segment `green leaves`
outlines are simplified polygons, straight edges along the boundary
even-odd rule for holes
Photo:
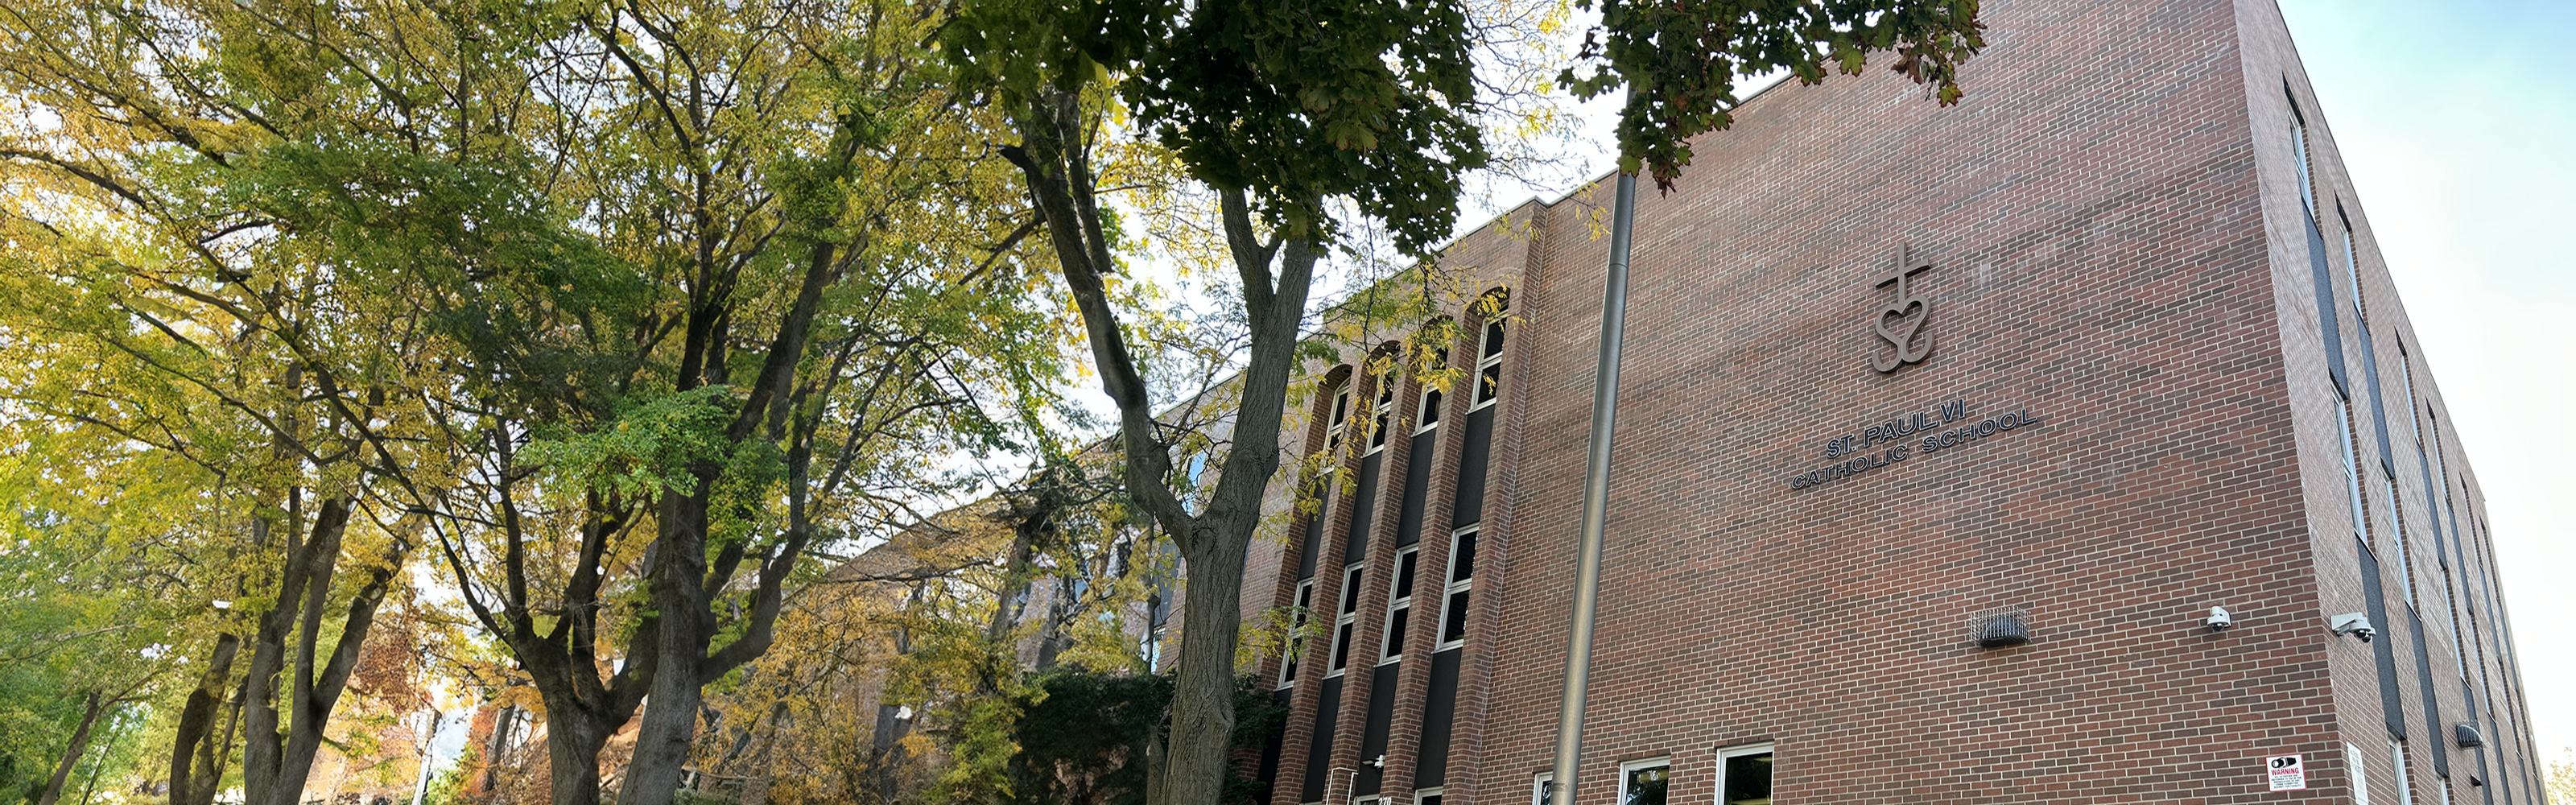
[[[735,390],[726,386],[708,386],[657,396],[619,411],[614,419],[588,432],[559,431],[533,440],[519,453],[522,463],[541,468],[556,480],[555,489],[572,501],[593,490],[623,501],[649,501],[665,493],[692,494],[700,483],[691,471],[701,463],[729,464],[734,447],[725,432],[735,416]],[[769,467],[757,464],[743,469],[761,471]],[[767,459],[775,464],[774,447]]]
[[[1600,7],[1603,25],[1587,35],[1581,56],[1592,64],[1564,69],[1558,80],[1585,99],[1624,87],[1630,90],[1617,128],[1622,173],[1650,172],[1659,188],[1669,192],[1680,169],[1691,161],[1688,138],[1731,126],[1735,81],[1785,70],[1806,84],[1821,83],[1830,68],[1844,74],[1859,75],[1872,52],[1895,50],[1899,58],[1891,67],[1919,83],[1936,83],[1941,104],[1955,104],[1964,94],[1957,82],[1957,66],[1984,46],[1977,0],[1719,0],[1681,4],[1636,0],[1575,0],[1582,8]]]

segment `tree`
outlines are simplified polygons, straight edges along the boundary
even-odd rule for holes
[[[1352,225],[1374,221],[1405,254],[1427,257],[1451,229],[1461,177],[1485,163],[1486,147],[1475,123],[1474,38],[1466,9],[1440,2],[1266,4],[1153,0],[1075,4],[1020,0],[972,0],[943,33],[943,44],[970,88],[986,93],[1010,116],[1006,148],[1044,220],[1062,280],[1081,313],[1095,369],[1117,410],[1127,493],[1179,547],[1187,567],[1191,616],[1185,620],[1166,775],[1152,800],[1167,803],[1217,802],[1226,766],[1242,565],[1279,457],[1280,423],[1318,260]],[[1665,4],[1602,1],[1602,26],[1586,35],[1585,64],[1568,67],[1561,78],[1585,97],[1633,86],[1620,126],[1622,170],[1650,170],[1665,187],[1689,158],[1687,138],[1727,126],[1734,80],[1780,68],[1817,83],[1828,68],[1857,73],[1873,50],[1897,50],[1896,70],[1940,84],[1942,103],[1956,102],[1955,64],[1980,46],[1974,0]],[[1106,234],[1092,151],[1120,132],[1108,123],[1112,95],[1216,197],[1248,347],[1230,387],[1232,436],[1205,507],[1192,509],[1173,490],[1174,449],[1183,438],[1162,422],[1105,281],[1119,269],[1116,240]]]
[[[2576,760],[2561,759],[2547,763],[2542,785],[2547,801],[2555,805],[2569,805],[2576,802]]]
[[[973,108],[953,104],[919,44],[938,18],[931,8],[897,3],[470,5],[398,2],[337,10],[287,3],[178,2],[142,7],[83,5],[8,10],[1,74],[32,122],[0,148],[31,192],[12,199],[13,238],[50,248],[54,299],[78,302],[80,332],[194,397],[94,418],[170,455],[249,457],[207,465],[247,508],[246,553],[275,562],[242,582],[262,613],[211,652],[207,691],[241,658],[251,800],[291,798],[395,565],[413,544],[433,544],[479,621],[507,647],[544,700],[557,803],[596,801],[599,746],[651,696],[624,799],[667,803],[699,717],[699,689],[768,649],[783,591],[814,544],[912,518],[910,507],[980,482],[937,458],[1011,448],[1010,433],[1043,415],[1058,343],[1042,285],[1025,282],[1013,254],[1028,228],[985,161],[957,158]],[[210,699],[184,714],[172,775],[195,783],[221,707]],[[173,436],[160,422],[223,424]]]

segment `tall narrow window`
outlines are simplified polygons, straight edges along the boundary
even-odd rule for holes
[[[2341,239],[2346,276],[2347,302],[2352,309],[2357,321],[2366,326],[2366,314],[2363,303],[2357,255],[2352,226],[2340,203],[2337,206],[2338,220],[2342,224]]]
[[[1397,568],[1391,593],[1380,664],[1399,661],[1404,651],[1406,635],[1409,624],[1409,612],[1417,571],[1418,547],[1405,548],[1399,555]]]
[[[1417,433],[1434,428],[1439,422],[1443,393],[1438,382],[1423,382],[1418,410],[1418,420]],[[1448,351],[1444,349],[1436,352],[1428,369],[1435,374],[1445,369]]]
[[[1666,805],[1670,772],[1670,757],[1663,757],[1622,763],[1620,805]]]
[[[1498,398],[1498,390],[1502,377],[1501,361],[1504,343],[1505,328],[1502,315],[1498,310],[1485,327],[1481,341],[1473,407],[1482,407],[1490,404]]]
[[[1452,534],[1449,565],[1445,592],[1444,617],[1439,648],[1443,650],[1462,645],[1466,635],[1468,605],[1472,588],[1478,538],[1478,525],[1470,525]]]
[[[2406,758],[2404,741],[2391,740],[2390,751],[2398,789],[2398,805],[2413,805],[2412,786]]]
[[[1772,795],[1773,745],[1765,743],[1725,748],[1719,751],[1717,789],[1719,805],[1771,805]]]
[[[2316,209],[2305,122],[2295,98],[2285,82],[2285,94],[2290,94],[2289,100],[2292,128],[2292,142],[2297,178],[2301,199],[2306,208],[2312,212]]]
[[[1372,420],[1368,452],[1375,452],[1384,447],[1393,408],[1393,401],[1399,376],[1396,372],[1391,371],[1377,379],[1377,393],[1372,412]]]
[[[1355,565],[1346,569],[1336,624],[1336,636],[1328,676],[1341,674],[1347,665],[1355,629],[1356,614],[1360,597],[1363,572],[1361,567]]]
[[[2343,463],[2343,472],[2346,477],[2354,532],[2368,545],[2368,530],[2358,469],[2358,460],[2349,401],[2338,395],[2336,402],[2336,409]]]
[[[1533,776],[1531,786],[1531,799],[1532,805],[1551,805],[1553,790],[1553,781],[1552,772],[1542,772]]]
[[[1337,391],[1329,423],[1327,453],[1331,454],[1339,445],[1346,429],[1350,400],[1350,390],[1346,382],[1343,387]]]
[[[1313,601],[1314,581],[1310,579],[1298,583],[1290,634],[1286,647],[1279,687],[1286,688],[1293,685],[1301,657],[1304,628],[1308,622]]]
[[[2394,478],[2383,475],[2373,474],[2378,483],[2379,496],[2385,501],[2385,510],[2396,572],[2406,605],[2411,609],[2416,608],[2416,599],[2411,571],[2410,554],[2406,540],[2407,528],[2395,493]]]

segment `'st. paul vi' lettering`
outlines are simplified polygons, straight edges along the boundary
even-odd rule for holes
[[[1859,433],[1834,436],[1825,441],[1824,457],[1837,463],[1791,476],[1789,488],[1803,489],[1914,458],[1956,448],[1984,438],[2038,423],[2038,419],[2025,408],[1972,420],[1964,399],[1937,404],[1931,411],[1902,414],[1862,428]]]

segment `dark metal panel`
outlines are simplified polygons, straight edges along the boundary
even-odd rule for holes
[[[2409,610],[2422,702],[2425,709],[2428,736],[2427,749],[2433,760],[2437,775],[2445,781],[2451,776],[2446,733],[2442,719],[2426,643],[2424,622],[2419,612]]]
[[[1378,487],[1384,453],[1380,451],[1363,458],[1358,480],[1353,491],[1355,510],[1346,539],[1344,563],[1360,562],[1365,558],[1367,541],[1372,524],[1375,493]]]
[[[2381,627],[2386,638],[2373,641],[2372,645],[2383,706],[2384,722],[2391,737],[2401,740],[2407,738],[2406,723],[2397,684],[2395,660],[2392,647],[2393,635],[2386,635],[2386,629],[2394,623],[2387,618],[2379,565],[2378,561],[2367,544],[2355,538],[2366,601],[2366,614],[2372,624]]]
[[[1402,491],[1400,517],[1396,540],[1398,547],[1416,544],[1420,536],[1425,504],[1423,499],[1426,493],[1429,473],[1434,462],[1430,453],[1437,431],[1422,432],[1412,438],[1405,481]]]
[[[1326,479],[1318,496],[1328,505],[1319,506],[1317,511],[1309,517],[1309,522],[1300,546],[1300,562],[1297,573],[1300,581],[1314,577],[1320,544],[1322,540],[1331,496],[1331,483]]]
[[[1378,793],[1382,788],[1383,768],[1372,761],[1386,753],[1391,720],[1393,700],[1400,666],[1399,662],[1376,666],[1373,677],[1354,787],[1354,797]]]
[[[1335,676],[1322,681],[1321,702],[1316,715],[1315,726],[1299,802],[1318,802],[1322,800],[1327,781],[1336,719],[1345,677]]]
[[[2380,376],[2376,368],[2375,353],[2372,337],[2364,321],[2359,329],[2363,366],[2370,398],[2372,416],[2379,449],[2379,461],[2387,478],[2392,480],[2390,487],[2393,493],[2395,473],[2388,427],[2381,387]]]
[[[1278,769],[1285,737],[1286,719],[1282,718],[1274,728],[1269,731],[1263,742],[1261,759],[1257,779],[1264,792],[1276,786]],[[1284,711],[1291,706],[1291,690],[1282,689],[1272,692],[1271,697],[1273,705]]]
[[[2317,221],[2312,214],[2303,213],[2307,231],[2308,248],[2325,353],[2330,376],[2337,388],[2350,398],[2350,389],[2343,354],[2332,282],[2332,272],[2327,255],[2327,247]]]
[[[1497,404],[1479,409],[1465,417],[1467,431],[1463,437],[1451,528],[1479,522],[1486,484],[1487,466]]]
[[[1454,648],[1434,654],[1429,675],[1428,700],[1424,711],[1420,747],[1417,756],[1416,788],[1426,788],[1444,785],[1446,762],[1448,758],[1459,678],[1462,649]]]

